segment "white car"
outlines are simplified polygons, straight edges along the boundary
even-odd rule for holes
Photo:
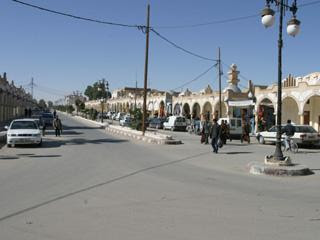
[[[312,145],[319,144],[320,136],[318,132],[311,126],[305,125],[293,125],[295,128],[295,134],[290,138],[296,143],[302,145]],[[257,133],[257,140],[258,140],[260,144],[264,144],[266,142],[271,142],[275,143],[276,141],[276,136],[277,132],[276,130],[276,126],[272,126],[269,130]],[[285,125],[282,126],[282,132],[285,126]],[[282,139],[284,139],[284,135],[282,135]]]
[[[119,126],[129,126],[131,122],[131,120],[130,116],[126,116],[121,119],[120,120],[119,124],[121,125]]]
[[[181,130],[185,131],[187,126],[187,123],[185,117],[177,116],[171,116],[167,118],[167,119],[163,124],[163,129],[168,129],[173,131],[176,130]]]
[[[125,114],[126,113],[118,112],[116,115],[115,120],[120,121],[121,119]]]
[[[42,143],[42,139],[41,132],[39,128],[39,127],[34,119],[19,119],[17,120],[13,120],[10,125],[5,127],[7,130],[7,146],[9,147],[14,146],[19,144],[23,145],[28,144],[39,145],[39,147]]]

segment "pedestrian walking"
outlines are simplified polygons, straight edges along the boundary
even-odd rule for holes
[[[213,152],[218,153],[218,140],[220,139],[221,133],[221,126],[217,123],[217,119],[213,119],[213,124],[210,131],[210,138],[212,139],[211,143],[213,150]]]
[[[44,119],[41,117],[39,123],[40,121],[40,124],[42,128],[42,135],[45,136],[46,126]]]
[[[56,110],[54,110],[53,115],[54,119],[56,116]]]
[[[245,121],[243,121],[242,124],[242,128],[241,143],[244,143],[242,142],[247,141],[249,144],[250,142],[250,135],[249,137],[250,129],[250,125]]]
[[[53,121],[53,128],[55,129],[55,133],[56,137],[60,136],[62,129],[62,125],[61,121],[58,116],[57,114],[56,117]]]
[[[287,151],[291,149],[291,145],[290,144],[291,138],[295,133],[295,128],[292,124],[290,119],[288,119],[287,122],[286,126],[284,127],[283,132],[285,134],[284,138],[285,137],[284,141],[285,145],[285,150]]]
[[[30,119],[32,115],[32,111],[30,107],[28,110],[28,116]]]
[[[204,143],[207,144],[209,143],[210,127],[210,121],[209,123],[208,119],[206,119],[203,124],[202,133],[204,136]]]
[[[221,137],[220,137],[222,142],[224,143],[222,144],[226,144],[227,138],[227,127],[226,120],[222,120],[221,123]]]

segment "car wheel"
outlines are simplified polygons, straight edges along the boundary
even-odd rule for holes
[[[175,130],[174,127],[171,127],[171,131],[174,131]]]
[[[7,147],[10,148],[13,146],[11,144],[7,144]]]
[[[259,136],[259,143],[261,144],[265,144],[265,141],[263,136]]]
[[[38,145],[40,148],[42,145],[42,139]]]

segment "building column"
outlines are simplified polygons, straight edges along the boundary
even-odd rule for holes
[[[299,114],[300,124],[303,125],[304,123],[304,114],[302,113],[303,114]]]

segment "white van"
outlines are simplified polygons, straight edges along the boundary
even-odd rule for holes
[[[171,116],[167,118],[167,119],[163,124],[163,129],[168,129],[173,131],[176,130],[181,130],[185,131],[187,126],[187,123],[185,117],[177,116]]]
[[[230,127],[230,135],[233,137],[241,137],[242,133],[242,119],[240,118],[220,118],[217,123],[221,125],[222,120],[227,121]]]

